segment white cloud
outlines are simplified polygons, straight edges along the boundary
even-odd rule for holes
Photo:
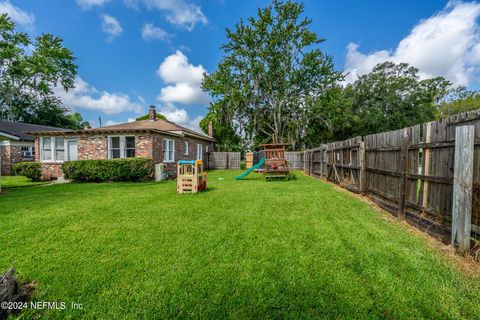
[[[168,120],[197,131],[200,131],[199,122],[203,117],[199,116],[192,118],[184,108],[177,107],[175,103],[186,105],[205,105],[209,103],[210,99],[208,95],[201,88],[201,83],[206,69],[201,65],[195,66],[189,63],[188,59],[182,52],[177,50],[175,53],[165,58],[157,70],[157,74],[167,85],[160,90],[157,100],[161,105],[159,111],[166,116]]]
[[[108,2],[110,2],[110,0],[77,0],[77,4],[83,9],[89,9],[92,7],[98,6],[102,6]]]
[[[102,30],[106,35],[107,33],[107,40],[110,41],[119,36],[120,36],[123,31],[123,30],[118,20],[110,15],[105,14],[101,16],[102,22]]]
[[[137,99],[143,104],[146,104],[146,100],[143,96],[139,95],[137,95]]]
[[[169,56],[162,62],[157,71],[158,76],[164,81],[168,83],[177,83],[181,82],[198,83],[202,83],[203,75],[206,71],[202,65],[194,66],[188,62],[188,58],[180,51],[178,49],[175,53]]]
[[[455,1],[448,3],[444,10],[421,22],[413,28],[408,36],[401,40],[397,47],[393,51],[383,50],[367,54],[359,52],[357,44],[351,43],[347,46],[347,52],[345,70],[350,73],[345,81],[352,82],[356,80],[358,76],[370,72],[375,65],[385,61],[406,62],[420,69],[421,77],[443,76],[457,85],[468,85],[477,80],[474,75],[479,72],[480,62],[480,28],[477,21],[480,16],[480,3],[464,3]]]
[[[188,83],[183,82],[162,88],[160,94],[157,98],[159,101],[166,102],[176,102],[181,103],[186,105],[199,104],[208,104],[210,100],[209,95],[202,91],[199,85]]]
[[[207,24],[208,20],[201,10],[201,7],[195,4],[188,2],[188,0],[143,0],[146,5],[149,9],[155,9],[166,13],[165,19],[172,24],[186,28],[188,31],[192,31],[197,23]],[[138,8],[138,0],[124,0],[127,6]],[[132,5],[133,2],[136,5]]]
[[[166,40],[171,36],[163,29],[155,26],[151,23],[145,23],[142,29],[142,38],[145,40],[162,40],[160,41]]]
[[[172,84],[161,89],[160,95],[157,98],[158,101],[168,103],[174,103],[176,102],[188,105],[197,104],[207,104],[210,100],[209,96],[201,90],[201,83],[203,78],[203,74],[207,72],[202,65],[195,66],[189,63],[187,57],[181,52],[177,50],[175,53],[169,56],[162,62],[157,71],[158,76],[165,82],[170,84]]]
[[[177,108],[174,104],[168,103],[160,107],[159,112],[164,115],[168,120],[180,125],[191,129],[200,132],[202,132],[199,125],[200,121],[204,118],[202,116],[198,116],[194,118],[191,118],[186,110],[182,108]]]
[[[139,9],[139,0],[123,0],[124,5],[129,8],[137,10]]]
[[[121,122],[111,120],[107,120],[104,124],[101,125],[106,126],[110,126],[115,125],[123,123]]]
[[[35,19],[34,15],[23,10],[13,5],[8,1],[0,1],[0,14],[7,14],[14,22],[28,30],[33,30]]]
[[[140,103],[131,101],[129,95],[118,93],[111,93],[107,91],[99,91],[81,78],[77,76],[75,80],[75,88],[67,92],[60,88],[56,88],[55,91],[56,95],[61,99],[65,106],[72,110],[85,109],[96,110],[109,115],[129,111],[139,113],[141,112],[143,107]]]
[[[77,4],[83,9],[88,9],[94,6],[102,6],[111,0],[76,0]]]

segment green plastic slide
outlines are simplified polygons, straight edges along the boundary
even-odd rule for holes
[[[261,158],[259,162],[251,167],[242,174],[238,176],[235,177],[236,180],[240,180],[244,178],[253,171],[259,168],[264,165],[265,161],[265,158]]]

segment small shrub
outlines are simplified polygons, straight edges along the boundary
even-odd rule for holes
[[[95,182],[118,181],[139,181],[151,179],[154,173],[154,165],[152,159],[142,158],[128,158],[124,159],[98,160],[80,160],[64,162],[61,167],[62,170],[66,179],[78,182]]]
[[[15,175],[21,176],[25,176],[33,181],[40,181],[42,176],[41,167],[41,163],[35,162],[21,162],[14,164],[13,168]]]
[[[295,174],[296,173],[291,172],[290,170],[287,175],[287,180],[297,180],[297,178]]]
[[[240,164],[240,169],[242,170],[246,170],[246,161],[241,161]]]

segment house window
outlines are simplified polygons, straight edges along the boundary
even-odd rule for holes
[[[110,137],[109,146],[109,157],[110,159],[121,158],[120,137]]]
[[[189,152],[189,143],[185,141],[184,144],[184,155],[187,156],[188,156]]]
[[[41,137],[41,152],[40,157],[42,161],[64,162],[65,158],[65,139],[62,137]]]
[[[33,158],[35,153],[34,152],[34,147],[30,146],[23,146],[25,147],[21,147],[21,153],[22,157],[27,158]]]
[[[55,138],[54,141],[55,141],[54,146],[55,157],[55,161],[64,161],[65,159],[65,142],[63,137],[59,137],[61,138]]]
[[[52,161],[52,138],[47,137],[43,137],[42,139],[41,137],[41,146],[42,144],[41,151],[41,160],[44,161]]]
[[[203,159],[202,154],[202,146],[201,144],[197,144],[197,158],[198,160],[202,160]]]
[[[108,151],[109,159],[124,158],[135,157],[135,136],[109,136]]]
[[[135,137],[133,136],[129,136],[125,137],[125,157],[127,158],[131,157],[135,157]]]
[[[166,162],[174,162],[175,156],[175,144],[174,140],[168,139],[164,139],[163,142],[164,157],[163,161]]]

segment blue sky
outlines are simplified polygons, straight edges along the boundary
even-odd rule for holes
[[[154,105],[171,120],[195,128],[207,111],[208,97],[199,90],[202,71],[213,72],[222,56],[220,47],[225,40],[225,28],[234,26],[239,20],[256,14],[257,8],[267,5],[270,1],[174,0],[0,0],[0,12],[8,12],[17,23],[20,30],[36,35],[47,32],[61,37],[77,58],[79,76],[76,82],[78,88],[68,93],[58,91],[65,104],[81,114],[95,125],[99,115],[104,124],[125,122],[146,112],[148,105]],[[336,68],[350,71],[347,81],[354,81],[356,77],[369,71],[376,63],[389,60],[410,62],[418,67],[424,76],[443,75],[456,84],[465,85],[470,88],[478,88],[477,67],[480,63],[479,26],[480,4],[472,2],[422,0],[424,1],[325,1],[305,0],[305,14],[313,20],[311,29],[327,40],[321,46],[323,51],[333,56]]]

